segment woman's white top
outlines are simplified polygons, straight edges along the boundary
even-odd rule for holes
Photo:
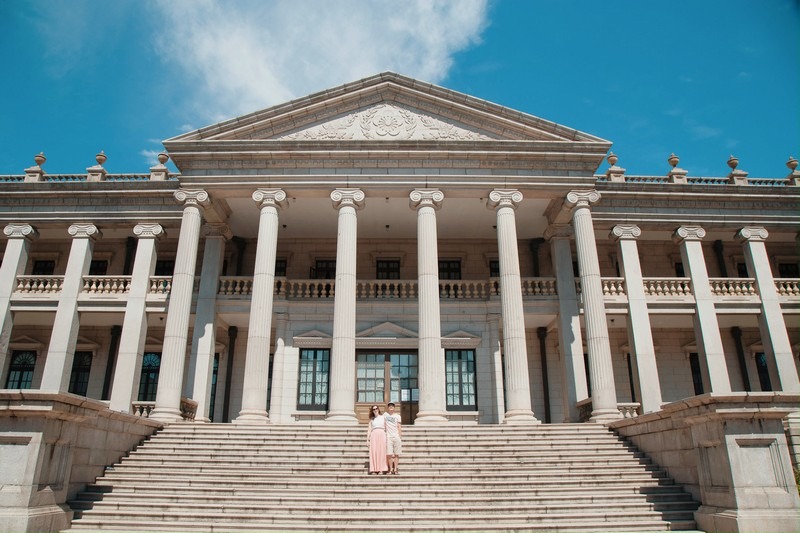
[[[385,421],[384,414],[381,414],[370,420],[371,428],[374,429],[378,428],[386,430],[385,429]]]

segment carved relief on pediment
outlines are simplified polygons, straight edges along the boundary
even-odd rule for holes
[[[388,104],[381,104],[336,119],[332,121],[278,137],[279,140],[492,140],[489,136],[437,118],[425,115],[400,107]]]

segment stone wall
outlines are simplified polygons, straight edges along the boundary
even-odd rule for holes
[[[162,426],[154,421],[108,410],[105,403],[70,394],[43,392],[35,390],[1,390],[0,395],[0,533],[13,532],[53,532],[69,528],[72,514],[66,503],[103,473],[106,466],[113,464]]]

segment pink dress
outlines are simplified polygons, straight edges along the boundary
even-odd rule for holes
[[[370,420],[371,430],[369,448],[369,473],[376,473],[388,471],[388,465],[386,461],[386,442],[385,421],[382,414]]]

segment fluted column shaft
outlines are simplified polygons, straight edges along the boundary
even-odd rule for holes
[[[573,234],[571,226],[565,225],[553,225],[546,230],[545,237],[551,244],[551,254],[557,285],[559,310],[558,319],[558,337],[564,376],[563,397],[565,417],[564,422],[580,422],[580,415],[577,403],[589,397],[586,379],[579,307],[574,278],[570,240]]]
[[[41,390],[52,391],[68,391],[69,383],[79,329],[78,297],[83,287],[83,277],[88,274],[95,240],[102,235],[94,224],[72,224],[67,231],[73,238],[53,326],[41,384]]]
[[[133,230],[138,239],[131,278],[131,283],[124,316],[109,406],[112,411],[130,412],[132,402],[136,399],[147,332],[146,298],[150,288],[150,278],[154,273],[157,256],[157,241],[165,234],[163,229],[159,224],[148,223],[136,225]]]
[[[572,220],[580,272],[581,288],[584,304],[584,316],[592,390],[592,420],[601,422],[622,417],[618,409],[609,338],[605,310],[605,304],[590,205],[600,200],[600,195],[595,191],[573,191],[567,194],[567,204],[574,206]]]
[[[636,240],[641,234],[641,229],[634,225],[618,225],[612,228],[611,237],[617,240],[620,260],[622,264],[628,303],[628,322],[627,327],[630,346],[636,363],[634,369],[639,389],[638,394],[641,404],[642,414],[660,410],[662,399],[661,390],[647,302],[644,290],[643,279]]]
[[[500,271],[501,299],[505,361],[506,393],[507,410],[505,416],[505,423],[538,423],[533,414],[532,407],[527,352],[524,315],[521,286],[515,213],[516,208],[523,198],[522,193],[516,190],[494,190],[490,193],[488,206],[496,210],[497,231]]]
[[[201,208],[209,205],[208,194],[202,190],[181,190],[174,192],[175,199],[184,205],[169,302],[155,407],[149,417],[165,422],[181,421],[180,403],[187,347],[188,332],[200,231],[202,220]]]
[[[365,197],[363,191],[356,189],[336,189],[330,194],[334,206],[338,211],[338,225],[333,329],[331,356],[329,397],[329,408],[326,420],[338,423],[357,423],[355,412],[355,348],[356,300],[357,209],[363,207]]]
[[[688,271],[690,278],[695,301],[694,327],[697,346],[704,356],[701,360],[704,374],[711,388],[710,392],[719,393],[731,392],[731,388],[717,316],[701,243],[701,239],[707,234],[700,226],[681,226],[673,236],[673,240],[679,242],[684,269]]]
[[[209,410],[214,358],[216,343],[216,299],[219,280],[223,265],[226,240],[233,236],[226,224],[206,224],[201,231],[205,236],[205,243],[196,308],[188,376],[184,394],[197,402],[195,422],[210,422]]]
[[[780,384],[780,391],[796,393],[800,391],[800,384],[788,334],[764,242],[769,235],[764,227],[746,227],[737,232],[737,238],[741,241],[749,274],[755,277],[756,285],[761,301],[761,312],[759,322],[762,343],[767,356],[774,360]]]
[[[11,297],[17,286],[17,276],[24,274],[28,259],[30,243],[38,237],[36,230],[29,224],[9,224],[4,229],[4,233],[8,239],[0,268],[0,374],[6,366],[6,361],[13,325],[13,315],[10,309]]]
[[[419,357],[418,362],[419,390],[419,411],[414,424],[440,424],[447,421],[446,414],[445,381],[445,360],[441,342],[441,333],[438,264],[438,242],[436,212],[444,198],[442,191],[432,189],[415,189],[410,195],[411,207],[417,210],[418,280]]]
[[[235,423],[254,424],[269,423],[269,417],[266,410],[269,375],[269,361],[274,290],[275,264],[279,223],[279,208],[286,206],[286,193],[282,190],[270,190],[260,189],[255,191],[252,197],[260,209],[260,217],[249,322],[241,410]]]

